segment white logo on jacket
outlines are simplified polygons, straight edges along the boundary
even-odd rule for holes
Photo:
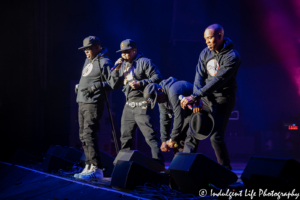
[[[210,60],[207,64],[207,69],[209,73],[211,76],[215,76],[216,75],[218,70],[219,70],[219,66],[218,62],[214,59],[212,60]]]
[[[93,64],[91,63],[89,63],[89,64],[85,66],[82,72],[82,76],[84,76],[84,77],[89,75],[91,72],[93,68]]]

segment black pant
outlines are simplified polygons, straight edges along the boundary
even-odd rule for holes
[[[186,107],[183,113],[184,113],[184,119],[182,127],[179,135],[177,139],[176,138],[178,146],[177,148],[172,148],[173,150],[174,155],[178,152],[183,152],[185,140],[186,140],[187,134],[189,127],[189,123],[191,116],[193,112],[193,111],[187,108]]]
[[[86,164],[92,164],[97,166],[100,168],[102,167],[100,157],[97,135],[97,131],[99,130],[100,126],[99,120],[101,119],[104,107],[104,102],[100,102],[91,104],[79,103],[78,117],[79,125],[79,136],[82,143],[83,148],[86,158]]]
[[[154,129],[154,122],[155,124],[153,109],[152,111],[148,105],[146,109],[144,109],[141,107],[135,107],[133,108],[127,105],[125,105],[122,116],[121,123],[121,148],[124,149],[128,149],[128,150],[132,148],[132,139],[134,132],[138,126],[144,136],[147,143],[150,147],[151,148],[152,158],[163,164],[164,160],[160,148],[159,149],[160,144],[159,140],[156,135],[156,131]]]
[[[210,138],[212,146],[214,150],[219,164],[231,169],[229,156],[227,148],[224,139],[224,135],[228,121],[234,106],[235,102],[235,94],[231,95],[227,95],[226,97],[218,97],[210,96],[202,98],[203,102],[203,109],[208,112],[212,114],[215,122],[215,126]],[[197,150],[199,141],[195,138],[194,138],[189,129],[187,136],[185,141],[184,152],[189,153],[195,153]]]

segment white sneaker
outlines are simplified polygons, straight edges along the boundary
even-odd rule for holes
[[[85,167],[81,173],[78,173],[74,174],[75,179],[76,178],[79,178],[79,176],[88,172],[90,167],[90,165],[86,164]]]
[[[85,173],[80,175],[78,178],[86,180],[102,180],[103,178],[103,173],[102,169],[99,169],[96,165],[95,167],[92,163],[90,170],[89,171]]]

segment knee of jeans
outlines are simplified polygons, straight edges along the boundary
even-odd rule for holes
[[[87,141],[85,142],[86,146],[96,146],[98,144],[96,142],[98,141]]]
[[[224,141],[224,137],[221,135],[214,135],[210,137],[211,142],[214,143],[220,143]]]
[[[157,143],[157,141],[155,137],[151,137],[149,138],[145,138],[146,143],[148,144]]]

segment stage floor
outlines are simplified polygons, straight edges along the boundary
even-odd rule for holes
[[[123,198],[121,199],[168,199],[172,200],[179,199],[198,199],[199,196],[186,195],[172,192],[168,186],[162,187],[166,190],[162,192],[157,192],[155,186],[148,185],[148,188],[142,187],[132,191],[124,189],[112,187],[110,184],[111,182],[111,178],[105,178],[101,181],[87,181],[74,178],[73,175],[63,172],[55,174],[51,174],[27,167],[9,164],[9,163],[0,162],[0,199],[65,199],[71,200],[72,199],[108,199],[110,200]],[[233,171],[239,177],[238,182],[241,182],[240,177],[247,163],[232,163]],[[207,196],[205,197],[201,197],[201,199],[218,199]],[[166,163],[166,169],[169,163]]]

